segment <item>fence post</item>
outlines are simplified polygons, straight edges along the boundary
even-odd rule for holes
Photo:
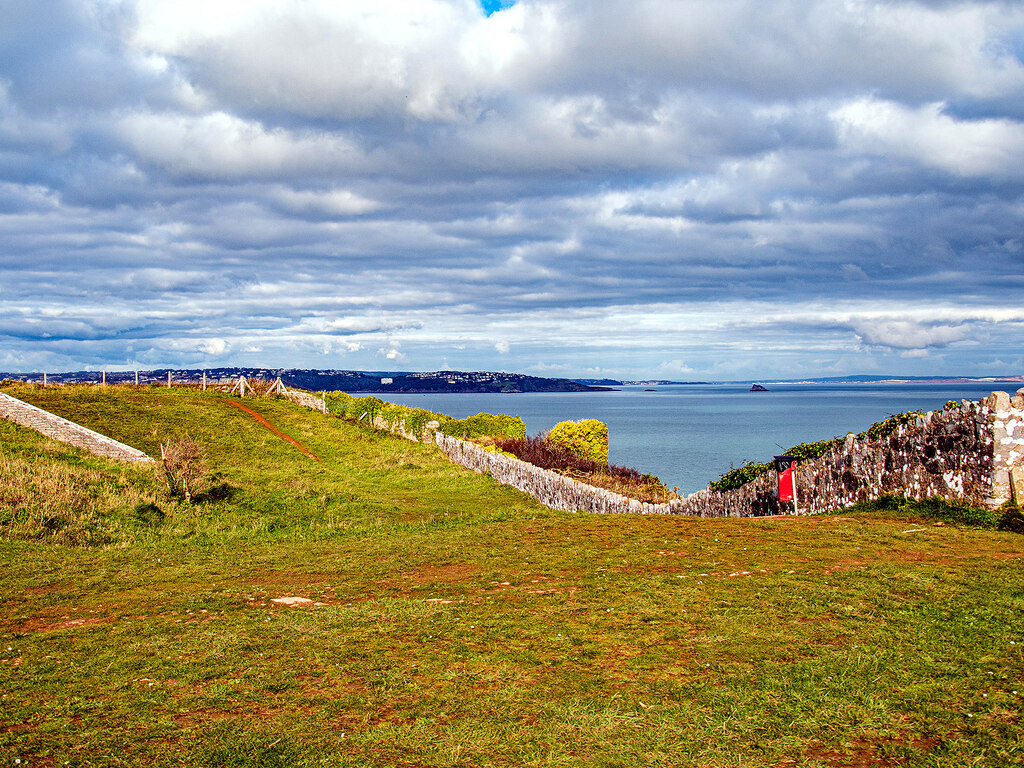
[[[106,373],[104,369],[102,372],[102,379],[101,383],[105,388],[106,384]]]
[[[207,372],[203,371],[202,376],[202,390],[204,393],[207,389],[206,373]]]
[[[47,386],[47,374],[45,371],[43,374],[43,385],[46,386]]]
[[[139,377],[138,370],[136,370],[135,373],[135,386],[138,387],[139,383]]]
[[[167,377],[167,388],[170,389],[171,387],[171,372],[172,371],[168,370]]]

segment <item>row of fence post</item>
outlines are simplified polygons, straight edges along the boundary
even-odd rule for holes
[[[203,371],[201,381],[202,391],[207,391],[207,376],[205,371]],[[172,371],[167,371],[166,387],[171,389],[173,380],[172,375]],[[106,387],[107,381],[106,370],[101,372],[101,385]],[[134,383],[136,387],[140,385],[139,373],[136,369],[134,373]],[[42,372],[43,381],[42,382],[43,386],[48,386],[48,372]],[[240,379],[245,380],[244,376]]]
[[[241,374],[229,393],[238,391],[241,397],[256,395],[258,391],[248,380],[245,376]],[[288,389],[279,376],[266,393],[271,394],[288,395]],[[203,393],[208,390],[207,374],[203,370],[201,380],[201,386]],[[166,387],[170,390],[173,382],[172,371],[167,370]],[[135,370],[134,375],[135,387],[140,385],[139,372]],[[101,385],[106,387],[106,371],[101,371]],[[43,385],[48,387],[48,373],[43,371]],[[326,390],[320,395],[326,409]]]

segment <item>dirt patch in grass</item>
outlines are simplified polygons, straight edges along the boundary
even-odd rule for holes
[[[861,742],[852,746],[849,751],[841,752],[836,750],[817,748],[808,751],[806,756],[808,761],[814,760],[820,764],[834,768],[897,768],[906,762],[902,760],[884,759],[877,756],[873,745]]]
[[[320,460],[316,455],[300,442],[277,429],[266,418],[235,400],[229,399],[227,402],[252,416],[255,420],[267,429],[296,447],[305,455],[319,462]]]
[[[173,717],[173,722],[179,727],[188,729],[197,727],[212,722],[229,719],[236,719],[239,717],[238,713],[230,713],[219,710],[204,708],[181,713]]]
[[[402,569],[401,574],[402,579],[425,583],[440,583],[459,584],[470,580],[479,574],[480,567],[464,563],[445,565],[427,565],[412,569]]]
[[[806,760],[817,760],[820,764],[834,768],[898,768],[907,764],[910,759],[910,755],[900,756],[886,756],[886,752],[915,752],[921,754],[927,753],[939,743],[938,739],[924,739],[920,738],[902,739],[894,737],[871,740],[861,739],[853,741],[847,749],[839,750],[822,746],[813,746],[806,754]]]
[[[63,618],[54,622],[53,617],[36,617],[26,621],[20,626],[18,631],[22,633],[71,630],[115,622],[113,617],[97,617]]]

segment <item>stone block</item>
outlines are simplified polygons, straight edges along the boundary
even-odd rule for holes
[[[1009,410],[1010,406],[1010,398],[1009,394],[1003,391],[994,391],[986,400],[991,410],[996,411],[996,412]]]
[[[1012,502],[1018,506],[1024,506],[1024,467],[1016,467],[1008,470],[1009,480],[1009,486]]]

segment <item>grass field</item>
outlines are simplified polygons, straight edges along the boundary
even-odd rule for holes
[[[274,399],[245,403],[320,458],[312,460],[218,395],[185,390],[9,386],[3,390],[155,455],[160,442],[187,433],[204,445],[210,476],[206,492],[191,506],[169,498],[151,467],[128,466],[89,456],[0,419],[0,765],[403,766],[1024,766],[1024,536],[941,524],[902,512],[857,511],[815,518],[697,520],[679,517],[595,516],[550,511],[520,493],[451,464],[436,450]],[[290,606],[273,599],[298,596],[314,602]]]

